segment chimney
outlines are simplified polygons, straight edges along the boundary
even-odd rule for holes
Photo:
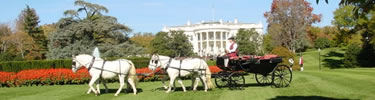
[[[187,21],[187,26],[190,26],[191,24],[190,20]]]
[[[234,23],[237,24],[238,24],[238,19],[234,19]]]

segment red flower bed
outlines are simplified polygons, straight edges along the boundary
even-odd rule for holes
[[[13,87],[24,86],[41,85],[45,85],[64,84],[77,84],[86,83],[89,81],[90,77],[86,69],[84,68],[79,70],[75,73],[73,73],[71,69],[68,69],[61,68],[57,69],[38,69],[24,70],[17,73],[9,72],[0,72],[0,83],[1,87]]]
[[[17,73],[11,72],[0,72],[0,87],[17,87],[22,86],[43,85],[51,85],[70,84],[79,84],[88,83],[91,77],[90,76],[87,69],[83,68],[79,70],[75,73],[73,73],[71,69],[60,68],[58,69],[38,69],[24,70]],[[141,81],[158,80],[163,77],[161,76],[156,75],[161,73],[154,73],[156,72],[160,72],[160,68],[159,68],[154,71],[151,70],[146,67],[142,68],[136,69],[137,76]],[[216,73],[221,71],[221,69],[216,66],[209,66],[211,73]]]

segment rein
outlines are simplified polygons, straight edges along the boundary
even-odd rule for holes
[[[91,62],[89,66],[88,67],[88,71],[90,71],[95,61],[95,57],[93,57]]]

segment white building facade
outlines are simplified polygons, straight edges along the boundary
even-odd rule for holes
[[[221,20],[217,22],[206,22],[202,21],[202,22],[196,24],[192,24],[189,20],[186,25],[180,26],[175,26],[165,27],[161,30],[164,32],[177,31],[184,31],[184,34],[188,36],[189,40],[193,47],[193,52],[198,54],[200,56],[215,56],[225,52],[226,45],[230,45],[228,41],[228,38],[236,36],[239,29],[255,29],[261,36],[263,33],[263,26],[261,22],[257,24],[251,23],[241,23],[236,19],[235,18],[233,22],[230,21],[224,22]]]

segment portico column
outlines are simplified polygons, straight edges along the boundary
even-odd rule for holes
[[[207,52],[205,53],[209,52],[209,32],[207,30],[206,35],[206,48]]]
[[[203,40],[202,33],[203,32],[199,33],[200,37],[199,41],[200,43],[200,56],[203,56],[203,45],[202,47],[203,43],[202,44]]]
[[[213,34],[214,38],[214,43],[213,50],[215,55],[216,55],[218,50],[217,51],[216,40],[216,32],[215,30]]]
[[[221,32],[220,35],[221,36],[220,40],[221,44],[221,48],[219,49],[226,48],[224,47],[223,46],[223,33],[225,32]]]

